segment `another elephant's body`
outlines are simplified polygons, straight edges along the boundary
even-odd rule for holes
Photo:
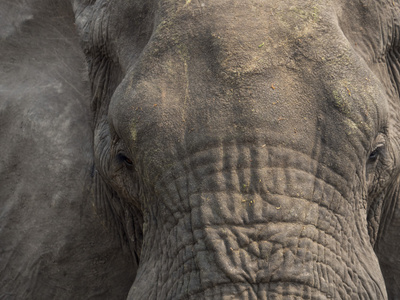
[[[400,241],[398,230],[399,134],[398,58],[399,7],[390,1],[191,1],[73,1],[76,27],[86,58],[91,95],[86,103],[79,71],[69,80],[59,74],[61,83],[69,83],[65,97],[60,97],[61,107],[47,114],[59,116],[70,104],[74,109],[65,114],[76,126],[66,125],[55,131],[48,123],[42,124],[39,133],[64,132],[69,138],[50,135],[49,144],[63,142],[60,148],[45,147],[53,155],[67,155],[61,176],[56,170],[37,178],[39,192],[48,192],[44,181],[54,180],[83,205],[82,228],[75,224],[76,215],[62,214],[66,225],[60,233],[66,247],[48,247],[46,239],[37,241],[38,251],[8,259],[21,268],[24,259],[36,256],[46,265],[40,271],[51,277],[51,264],[42,255],[42,247],[68,260],[66,265],[75,265],[74,258],[85,257],[65,280],[70,285],[76,285],[76,274],[98,272],[100,276],[86,276],[88,295],[105,280],[116,289],[106,292],[118,296],[127,291],[127,282],[134,281],[127,299],[384,299],[397,297],[400,265],[396,251]],[[46,211],[35,206],[30,220],[40,228],[46,227],[40,220],[48,218],[49,224],[55,224],[53,214],[59,214],[59,194],[52,188],[42,200],[51,203]],[[6,207],[29,202],[20,194],[6,196]],[[95,267],[86,260],[103,253],[107,256],[104,268]],[[117,236],[132,255],[128,258],[114,246],[113,236]],[[5,233],[18,214],[27,215],[25,209],[6,216]],[[4,190],[13,191],[23,177],[16,174]],[[91,219],[89,203],[94,204],[99,217],[99,227]],[[41,281],[32,296],[47,295]],[[18,253],[17,240],[9,235],[12,253]],[[78,284],[76,298],[85,298],[85,289]],[[79,65],[82,57],[75,49],[72,62]],[[11,151],[24,143],[18,140],[4,149]],[[90,101],[92,124],[85,123]],[[88,250],[84,245],[87,236],[94,240]],[[49,93],[42,93],[43,103],[50,103]],[[91,169],[91,144],[92,140],[95,167]],[[19,132],[10,120],[7,131]],[[50,237],[60,229],[54,227],[44,237]],[[111,232],[101,231],[100,224],[108,225]],[[22,283],[5,284],[7,291]],[[25,119],[27,115],[15,113],[15,119]],[[29,164],[30,175],[39,167]],[[69,57],[63,47],[59,57]],[[56,71],[67,70],[59,62]],[[93,237],[99,233],[107,243]],[[55,258],[55,266],[65,266]],[[26,106],[36,102],[27,98]],[[43,147],[36,147],[33,152],[39,153]],[[32,275],[32,281],[43,277]],[[74,177],[81,164],[80,174]],[[57,276],[55,282],[64,282]]]
[[[92,137],[87,84],[84,78],[84,59],[80,52],[79,44],[73,23],[73,13],[69,2],[37,1],[1,1],[0,9],[0,151],[0,299],[118,299],[125,298],[134,277],[134,265],[127,251],[123,252],[117,239],[112,237],[101,219],[95,214],[92,186]]]

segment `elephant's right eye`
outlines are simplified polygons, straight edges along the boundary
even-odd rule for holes
[[[117,156],[118,160],[128,166],[128,167],[132,167],[133,165],[133,164],[132,160],[128,158],[128,157],[121,153],[120,152]]]

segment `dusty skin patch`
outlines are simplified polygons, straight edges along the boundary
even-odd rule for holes
[[[333,103],[336,108],[342,113],[346,115],[349,115],[350,113],[350,106],[347,98],[345,97],[348,95],[343,95],[337,90],[333,90],[332,93],[334,103]]]
[[[134,121],[132,121],[130,127],[130,132],[132,141],[134,141],[135,142],[137,137],[136,122]]]

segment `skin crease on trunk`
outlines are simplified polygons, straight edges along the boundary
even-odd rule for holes
[[[389,229],[396,211],[398,180],[398,83],[399,69],[397,58],[399,6],[389,1],[205,1],[117,1],[75,2],[74,7],[92,86],[92,107],[94,111],[94,149],[99,207],[112,204],[114,213],[124,212],[117,225],[140,263],[127,299],[385,299],[396,296],[399,288],[385,285],[377,254],[386,265],[383,271],[392,283],[398,280],[390,275],[398,270],[394,245],[387,241],[398,238],[397,230],[380,228],[381,220]]]

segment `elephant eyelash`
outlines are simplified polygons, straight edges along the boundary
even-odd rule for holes
[[[378,149],[376,149],[369,154],[369,160],[372,161],[370,160],[374,161],[376,160],[379,154],[378,151],[379,153]]]
[[[369,155],[368,159],[371,163],[372,162],[376,161],[380,154],[381,154],[382,150],[384,147],[384,145],[382,144],[378,145]]]
[[[131,167],[133,166],[133,163],[131,159],[130,159],[125,155],[121,153],[119,153],[118,155],[117,153],[117,158],[120,162],[125,164],[126,166]]]

